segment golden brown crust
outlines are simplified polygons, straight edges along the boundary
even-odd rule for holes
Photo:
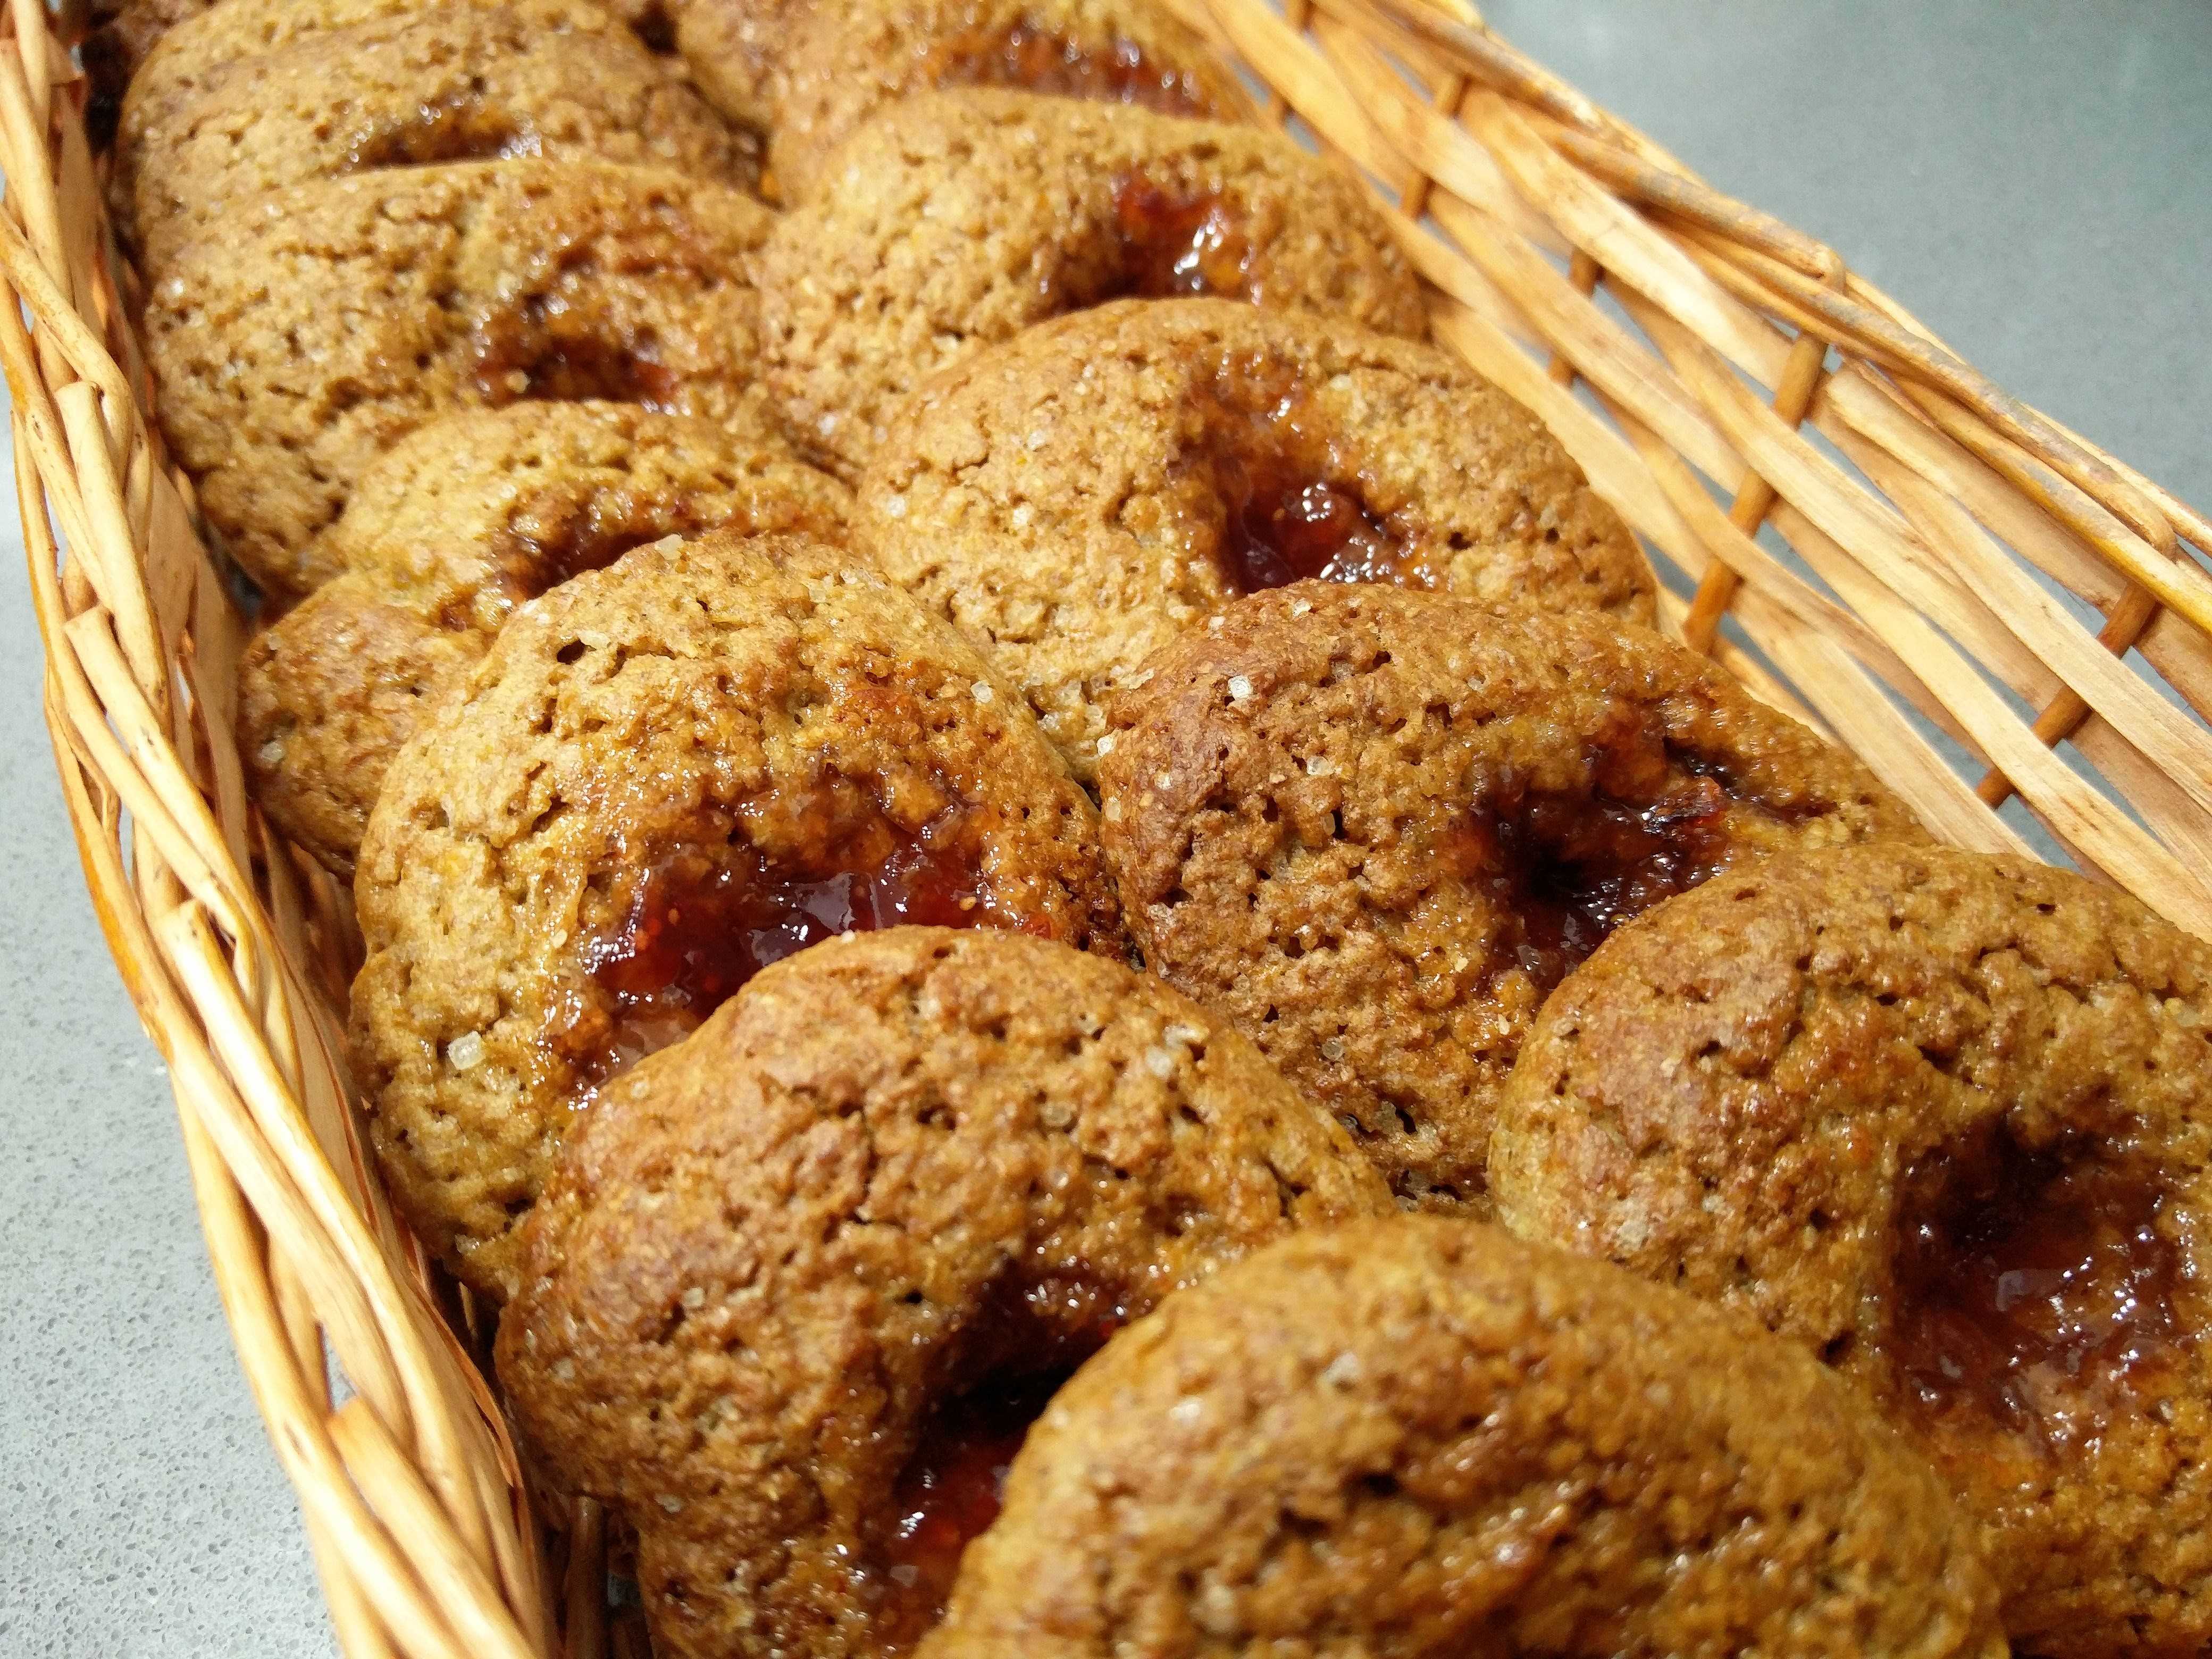
[[[211,66],[163,94],[133,97],[125,114],[108,193],[118,226],[152,272],[176,243],[217,228],[243,197],[313,179],[430,163],[526,157],[653,167],[748,189],[758,179],[757,147],[735,135],[690,88],[672,79],[625,30],[554,31],[520,12],[490,9],[407,15],[350,27],[313,31],[275,50]]]
[[[1853,758],[1750,697],[1711,663],[1654,634],[1583,612],[1497,612],[1455,595],[1308,581],[1243,599],[1154,657],[1149,683],[1109,704],[1112,747],[1099,763],[1106,847],[1146,959],[1181,988],[1227,1012],[1293,1080],[1351,1123],[1407,1204],[1482,1217],[1490,1210],[1483,1172],[1495,1098],[1546,991],[1612,922],[1711,872],[1779,848],[1923,836],[1908,811]]]
[[[354,1050],[374,1146],[401,1210],[471,1286],[503,1297],[516,1267],[514,1226],[536,1195],[572,1111],[623,1064],[690,1029],[759,961],[848,924],[863,925],[866,884],[882,875],[957,861],[958,912],[984,925],[1027,927],[1118,955],[1127,945],[1095,842],[1094,814],[1024,709],[994,684],[970,647],[848,555],[814,542],[716,533],[641,550],[519,608],[459,689],[422,723],[391,765],[362,848],[355,894],[368,957],[353,988]]]
[[[1501,1215],[1512,1226],[1733,1305],[1829,1358],[1918,1436],[1987,1528],[2014,1634],[2028,1650],[2065,1656],[2193,1651],[2212,1638],[2212,1367],[2201,1345],[2212,1307],[2194,1273],[2160,1285],[2159,1255],[2200,1261],[2212,1228],[2212,951],[2120,893],[2029,861],[1930,848],[1865,848],[1777,859],[1664,906],[1619,933],[1560,988],[1534,1026],[1500,1108],[1492,1166]],[[2107,1219],[2129,1238],[2137,1380],[2112,1384],[2109,1354],[2087,1340],[2005,1374],[2003,1346],[1961,1369],[1965,1395],[1929,1385],[1925,1322],[1949,1297],[1917,1287],[1907,1263],[1921,1236],[1954,1253],[1957,1273],[2020,1269],[2023,1331],[2039,1330],[2045,1296],[2093,1335],[2101,1328],[2113,1241],[2079,1232],[2059,1171],[2103,1170],[2124,1211]],[[1995,1152],[2032,1177],[2001,1200],[2062,1233],[2039,1244],[1966,1184]],[[2046,1267],[2088,1274],[2081,1292],[2027,1285]],[[1996,1310],[1966,1304],[1968,1336]],[[1973,1386],[2017,1395],[2000,1413]]]
[[[1350,1659],[1440,1659],[1463,1654],[1734,1654],[1999,1657],[2006,1651],[1974,1533],[1929,1468],[1839,1381],[1787,1345],[1761,1339],[1695,1301],[1471,1223],[1404,1217],[1291,1237],[1176,1297],[1112,1344],[1057,1394],[1012,1466],[1002,1518],[968,1551],[947,1620],[921,1648],[924,1659],[1101,1659],[1136,1651],[1164,1659],[1320,1652]]]
[[[1213,1016],[1129,968],[1027,938],[908,928],[819,947],[763,974],[689,1042],[648,1060],[613,1091],[567,1151],[531,1232],[522,1286],[501,1322],[499,1370],[527,1435],[566,1482],[612,1502],[640,1530],[639,1571],[659,1651],[669,1659],[747,1651],[870,1656],[902,1650],[915,1622],[886,1565],[894,1489],[933,1404],[994,1375],[1031,1370],[1094,1339],[1099,1320],[1127,1318],[1286,1231],[1386,1212],[1389,1196],[1344,1136]]]
[[[142,100],[159,102],[188,91],[199,76],[233,61],[268,54],[319,31],[410,21],[434,12],[509,13],[544,31],[607,35],[621,27],[614,11],[595,0],[224,0],[218,9],[212,0],[125,0],[113,20],[87,41],[88,69],[98,63],[96,85],[120,112]]]
[[[822,187],[836,148],[886,104],[934,88],[980,85],[1136,105],[1170,116],[1234,122],[1250,118],[1250,101],[1218,57],[1194,31],[1152,0],[825,0],[803,12],[772,76],[776,110],[771,158],[775,185],[786,203],[804,203]],[[685,32],[718,11],[727,0],[699,0],[685,20]]]
[[[216,234],[181,244],[149,294],[143,323],[165,434],[198,485],[201,509],[247,572],[282,595],[304,591],[301,549],[338,515],[347,493],[374,456],[428,421],[453,410],[528,400],[609,399],[723,421],[743,418],[756,402],[757,301],[744,267],[773,216],[741,192],[652,169],[516,161],[401,170],[300,185],[256,198]]]
[[[793,532],[842,541],[850,502],[842,485],[794,459],[762,421],[720,423],[602,403],[523,404],[445,417],[406,438],[368,468],[339,520],[303,550],[300,567],[316,591],[251,642],[240,667],[239,736],[250,787],[273,822],[334,872],[347,878],[385,770],[426,707],[481,656],[512,608],[562,580],[664,537],[726,525],[744,534]]]
[[[1355,176],[1277,132],[1164,117],[1140,108],[978,88],[920,96],[888,107],[842,149],[838,187],[781,217],[761,258],[766,371],[794,442],[848,479],[866,463],[904,395],[972,352],[1048,318],[1137,292],[1213,293],[1333,316],[1389,333],[1419,338],[1427,326],[1417,283]],[[1178,251],[1203,246],[1183,270],[1172,270]]]
[[[1354,568],[1489,599],[1602,610],[1635,622],[1652,620],[1654,581],[1633,538],[1549,433],[1527,411],[1443,351],[1314,315],[1207,300],[1118,302],[1042,325],[965,360],[908,401],[859,486],[861,532],[885,573],[952,622],[1018,684],[1079,778],[1092,777],[1106,698],[1182,630],[1217,613],[1251,582],[1282,574],[1253,568],[1327,526],[1265,524],[1271,493],[1285,514],[1316,517],[1315,490],[1328,492],[1323,512],[1376,546]]]

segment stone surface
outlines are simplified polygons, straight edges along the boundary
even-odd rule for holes
[[[1679,0],[1661,8],[1615,0],[1491,0],[1486,14],[1505,35],[1662,141],[1715,183],[1828,240],[1994,377],[2200,504],[2212,500],[2212,353],[2203,331],[2201,273],[2212,260],[2212,125],[2197,93],[2212,76],[2212,12],[2197,0],[2022,0],[2002,9],[1962,0]],[[15,1016],[0,1032],[0,1105],[9,1149],[0,1182],[0,1251],[11,1292],[0,1302],[0,1546],[10,1565],[0,1595],[0,1652],[127,1659],[321,1655],[331,1643],[296,1513],[233,1359],[197,1231],[168,1091],[109,963],[82,891],[40,715],[37,647],[12,515],[0,587],[0,786],[14,809],[0,824],[0,1004]]]

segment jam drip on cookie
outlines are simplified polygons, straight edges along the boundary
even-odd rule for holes
[[[593,400],[632,404],[658,413],[680,413],[682,380],[678,373],[657,360],[657,341],[603,314],[603,308],[555,294],[540,294],[487,315],[477,325],[474,343],[474,379],[487,404],[495,408],[522,401],[571,402]]]
[[[966,86],[1006,88],[1090,100],[1140,106],[1170,116],[1203,117],[1212,113],[1211,103],[1189,74],[1152,59],[1137,43],[1120,36],[1092,46],[1024,18],[1000,28],[971,30],[935,45],[927,56],[922,79],[927,85],[946,88]]]
[[[993,907],[971,815],[957,805],[945,810],[915,830],[906,830],[871,804],[858,810],[842,801],[820,811],[820,834],[805,837],[810,853],[800,858],[771,856],[737,832],[725,845],[680,847],[655,860],[638,883],[620,924],[583,953],[586,972],[612,1003],[605,1020],[583,1022],[580,1070],[594,1085],[687,1035],[762,969],[819,942],[849,933],[908,925],[1022,927],[1024,921]]]
[[[2180,1252],[2158,1229],[2161,1190],[2153,1173],[2126,1158],[2110,1159],[2065,1150],[2026,1151],[2000,1130],[1966,1150],[1949,1150],[1922,1161],[1903,1183],[1906,1213],[1895,1264],[1899,1304],[1893,1349],[1908,1399],[1931,1418],[1972,1412],[2050,1450],[2071,1447],[2095,1436],[2115,1414],[2142,1409],[2142,1390],[2167,1368],[2182,1338],[2172,1300],[2181,1273]]]
[[[1065,1382],[1127,1320],[1127,1311],[1080,1282],[1054,1280],[1031,1286],[1019,1297],[998,1297],[982,1321],[979,1337],[1005,1360],[978,1385],[941,1401],[923,1423],[919,1440],[893,1491],[891,1530],[881,1556],[902,1647],[913,1644],[943,1617],[963,1553],[999,1516],[1006,1472],[1031,1427]]]

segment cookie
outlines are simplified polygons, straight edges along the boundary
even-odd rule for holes
[[[498,1298],[514,1285],[516,1222],[528,1212],[571,1115],[641,1055],[682,1038],[759,967],[845,931],[915,921],[1024,929],[1117,954],[1127,948],[1095,842],[1093,811],[1018,701],[1002,693],[969,646],[847,553],[808,540],[714,533],[639,550],[519,608],[455,692],[424,719],[391,764],[362,847],[355,895],[368,956],[352,991],[353,1048],[373,1144],[400,1211],[468,1284]]]
[[[1759,1337],[1691,1298],[1472,1223],[1405,1216],[1289,1237],[1180,1294],[1113,1342],[1055,1396],[1011,1466],[1002,1516],[967,1554],[946,1620],[921,1647],[921,1659],[1073,1659],[1324,1653],[1349,1659],[1482,1654],[1759,1654],[2002,1657],[1995,1589],[1973,1532],[1930,1469],[1840,1381],[1789,1345]]]
[[[480,658],[515,605],[648,541],[725,525],[744,533],[794,532],[841,541],[849,509],[844,488],[796,459],[763,423],[728,425],[606,403],[526,404],[438,420],[404,440],[367,468],[339,520],[304,549],[301,566],[316,591],[252,641],[240,667],[239,741],[251,788],[270,820],[337,875],[349,878],[368,816],[392,756],[435,698]]]
[[[813,951],[764,972],[687,1043],[641,1065],[582,1126],[529,1231],[522,1285],[500,1325],[497,1367],[526,1437],[565,1485],[603,1497],[638,1529],[638,1575],[662,1659],[750,1652],[866,1656],[905,1651],[933,1620],[968,1533],[994,1501],[993,1467],[1038,1396],[1120,1325],[1249,1251],[1291,1231],[1386,1212],[1389,1197],[1345,1137],[1215,1016],[1130,968],[1029,938],[907,927]]]
[[[836,0],[807,9],[789,39],[775,84],[778,93],[771,157],[775,184],[785,202],[801,203],[818,192],[836,148],[884,105],[932,88],[986,86],[1145,107],[1168,116],[1236,121],[1251,118],[1253,106],[1231,73],[1195,31],[1150,0]],[[709,27],[730,0],[699,0],[684,18],[684,36]]]
[[[441,13],[509,13],[544,29],[611,36],[623,27],[617,12],[634,6],[609,7],[592,0],[225,0],[218,9],[212,0],[124,0],[84,42],[83,55],[94,90],[88,121],[100,120],[111,131],[131,101],[167,99],[219,64],[273,52],[311,33]]]
[[[890,106],[840,150],[837,187],[780,219],[761,257],[766,373],[793,438],[830,470],[850,479],[870,458],[902,398],[933,374],[1043,319],[1121,297],[1212,294],[1322,314],[1415,338],[1426,329],[1420,290],[1382,217],[1351,172],[1267,130],[1178,119],[1133,107],[981,89],[928,94]]]
[[[218,231],[241,198],[312,179],[431,163],[526,157],[647,165],[749,189],[758,179],[757,146],[736,135],[690,88],[674,80],[624,31],[552,31],[521,12],[466,9],[404,15],[354,27],[315,31],[277,49],[211,67],[167,96],[133,98],[125,115],[109,193],[117,223],[153,269],[177,241]]]
[[[2196,1265],[2212,1245],[2212,950],[2117,891],[2027,860],[1929,848],[1864,848],[1773,860],[1665,905],[1620,932],[1561,986],[1533,1027],[1500,1104],[1492,1170],[1501,1215],[1511,1226],[1732,1305],[1823,1356],[1863,1387],[1927,1449],[1985,1526],[2013,1635],[2024,1650],[2057,1656],[2197,1651],[2212,1643],[2212,1304]]]
[[[1632,535],[1540,422],[1446,352],[1306,313],[1194,300],[1119,302],[1044,324],[967,359],[914,397],[892,422],[858,490],[865,533],[884,570],[970,636],[1018,686],[1079,778],[1093,775],[1104,699],[1178,633],[1245,593],[1304,577],[1381,581],[1652,620],[1654,580]]]
[[[1112,701],[1098,774],[1108,854],[1145,959],[1182,990],[1224,1011],[1294,1081],[1347,1121],[1407,1206],[1484,1218],[1491,1210],[1483,1172],[1496,1099],[1544,995],[1614,927],[1670,895],[1771,851],[1876,839],[1924,840],[1908,810],[1854,759],[1750,696],[1709,661],[1649,631],[1583,612],[1492,611],[1478,602],[1419,590],[1306,581],[1243,599],[1153,657],[1146,683]]]
[[[756,401],[757,302],[744,265],[774,216],[741,192],[657,170],[519,161],[399,170],[299,185],[251,199],[217,232],[179,244],[149,296],[143,330],[158,385],[157,411],[173,451],[198,483],[202,512],[247,573],[283,597],[305,591],[302,549],[336,517],[363,467],[397,441],[441,414],[528,400],[605,399],[725,422],[743,418]]]

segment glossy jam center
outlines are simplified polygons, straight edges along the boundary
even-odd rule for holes
[[[905,925],[1018,927],[1022,921],[994,913],[971,826],[956,808],[912,832],[872,811],[825,844],[823,852],[800,866],[772,859],[741,838],[714,848],[679,848],[650,866],[618,927],[586,951],[586,969],[611,1000],[611,1028],[600,1036],[582,1069],[596,1082],[687,1035],[759,970],[812,945],[844,933]]]
[[[655,343],[647,337],[626,337],[593,307],[556,295],[533,295],[520,305],[496,312],[479,324],[475,341],[474,374],[479,391],[494,408],[524,400],[560,402],[600,400],[635,404],[661,413],[677,412],[682,384],[678,374],[655,358]]]
[[[1588,797],[1544,796],[1524,791],[1503,791],[1472,806],[1448,858],[1463,877],[1488,890],[1498,919],[1492,945],[1492,972],[1516,967],[1547,993],[1587,957],[1620,924],[1708,878],[1721,862],[1720,821],[1729,798],[1715,778],[1694,775],[1677,781],[1656,799],[1639,804],[1611,799],[1601,792]]]
[[[948,1401],[932,1416],[893,1495],[895,1522],[885,1553],[886,1569],[918,1633],[939,1620],[955,1582],[963,1551],[998,1517],[1006,1474],[1026,1434],[1069,1373],[1057,1370],[990,1385]]]
[[[1135,42],[1118,37],[1093,48],[1026,18],[1002,28],[969,31],[939,46],[932,52],[924,77],[930,85],[946,87],[967,85],[1013,88],[1053,95],[1141,106],[1171,115],[1202,116],[1212,112],[1206,98],[1188,74],[1152,60]]]
[[[2047,1447],[2063,1447],[2093,1436],[2116,1414],[2136,1408],[2136,1391],[2172,1358],[2181,1337],[2172,1302],[2181,1266],[2177,1249],[2159,1231],[2160,1188],[2147,1171],[2120,1163],[2025,1151],[2002,1135],[1986,1146],[1929,1161],[1911,1173],[1896,1266],[1895,1355],[1910,1396],[1930,1417],[1972,1411]]]
[[[1168,191],[1137,173],[1119,180],[1115,191],[1115,228],[1121,245],[1118,283],[1097,298],[1158,298],[1199,295],[1256,299],[1250,279],[1255,252],[1231,204],[1212,193],[1184,194]]]

